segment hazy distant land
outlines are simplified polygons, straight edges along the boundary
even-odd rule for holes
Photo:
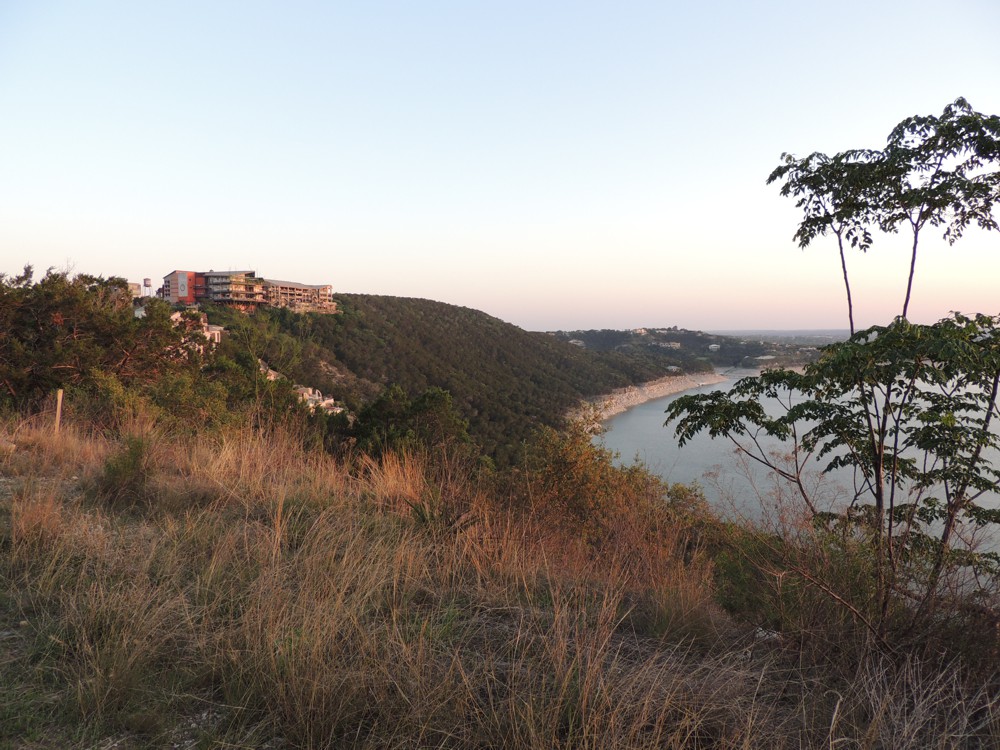
[[[849,337],[850,333],[848,329],[733,329],[707,331],[715,335],[753,339],[768,342],[788,344],[819,346],[845,340]]]

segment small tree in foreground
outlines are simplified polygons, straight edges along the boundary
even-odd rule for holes
[[[955,541],[963,534],[1000,521],[1000,510],[994,509],[1000,472],[994,464],[1000,441],[995,431],[1000,363],[1000,318],[956,315],[932,326],[915,325],[901,318],[888,326],[870,328],[831,348],[802,374],[778,369],[740,380],[730,391],[683,397],[672,403],[667,412],[683,444],[703,429],[714,437],[727,437],[751,460],[770,469],[792,485],[814,522],[836,532],[866,538],[873,553],[874,597],[869,617],[876,634],[881,636],[893,596],[901,596],[916,605],[915,614],[930,615],[936,603],[943,570],[960,566],[991,581],[1000,569],[997,552],[973,552]],[[804,474],[813,467],[847,474],[852,489],[835,513],[820,506],[812,496]],[[790,462],[773,457],[762,437],[791,442]]]
[[[781,194],[796,197],[804,215],[795,237],[803,247],[821,234],[832,233],[839,243],[852,335],[848,341],[827,347],[820,360],[799,373],[779,369],[741,380],[729,391],[687,396],[674,401],[666,412],[682,444],[701,431],[732,440],[740,452],[790,484],[816,527],[868,544],[872,585],[863,589],[866,601],[853,601],[826,586],[826,591],[884,642],[891,617],[902,610],[912,627],[939,612],[948,573],[964,573],[955,599],[967,603],[994,587],[1000,573],[1000,558],[995,551],[976,552],[963,535],[1000,521],[997,420],[1000,377],[1000,317],[954,314],[933,325],[914,325],[907,320],[919,239],[925,226],[943,227],[944,238],[953,243],[971,223],[987,230],[998,228],[992,210],[1000,200],[1000,118],[977,113],[960,98],[939,117],[910,117],[894,128],[883,151],[856,150],[829,157],[818,153],[801,160],[787,155],[768,181],[786,180]],[[849,244],[866,251],[872,244],[872,230],[891,232],[908,225],[914,241],[902,314],[893,323],[856,332],[844,249]],[[833,511],[818,506],[803,479],[808,466],[849,474],[854,488]],[[764,447],[763,436],[788,442],[790,461],[778,460]]]

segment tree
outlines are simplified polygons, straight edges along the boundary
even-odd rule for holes
[[[971,223],[988,230],[998,229],[992,208],[1000,199],[1000,115],[987,116],[973,110],[965,99],[960,98],[945,108],[941,116],[913,116],[899,123],[890,134],[877,164],[880,175],[875,196],[879,228],[893,233],[901,225],[909,226],[912,238],[911,261],[901,316],[906,317],[911,296],[920,232],[927,226],[944,227],[943,236],[951,244],[958,240]]]
[[[593,435],[582,422],[574,422],[561,432],[544,427],[531,443],[521,474],[526,483],[521,501],[551,529],[564,531],[595,550],[614,541],[612,530],[632,513],[648,521],[669,502],[680,507],[686,500],[692,508],[698,501],[698,494],[678,487],[671,489],[641,466],[616,467],[614,453],[593,443]]]
[[[866,540],[871,552],[872,597],[860,607],[835,593],[880,639],[884,638],[892,609],[906,610],[912,623],[935,614],[944,571],[963,569],[1000,575],[1000,559],[995,552],[976,553],[955,541],[962,525],[974,528],[1000,522],[1000,513],[982,500],[996,494],[1000,475],[994,462],[1000,443],[994,430],[1000,374],[1000,319],[992,316],[955,314],[929,327],[907,321],[919,240],[926,226],[943,228],[944,238],[953,244],[973,223],[986,231],[998,228],[992,211],[1000,199],[1000,117],[978,114],[961,98],[946,108],[941,116],[909,117],[892,130],[884,150],[855,150],[829,157],[818,153],[800,160],[787,155],[767,181],[785,180],[781,194],[796,197],[804,215],[795,236],[802,247],[826,232],[835,235],[840,251],[852,333],[848,341],[826,347],[820,360],[801,373],[779,370],[740,380],[730,391],[681,397],[666,412],[682,444],[701,431],[730,439],[744,456],[763,466],[792,486],[815,524]],[[912,233],[911,261],[901,316],[889,324],[855,332],[844,244],[868,250],[873,228],[890,233],[905,225]],[[803,480],[804,472],[818,461],[821,471],[847,470],[853,474],[855,491],[832,513],[818,507]],[[788,441],[790,461],[778,460],[762,447],[762,435]],[[777,417],[762,405],[765,398],[779,405]]]
[[[469,444],[468,421],[462,418],[456,409],[451,394],[447,391],[437,387],[431,387],[414,399],[408,412],[414,435],[421,444],[432,449],[442,449],[450,445]]]
[[[471,441],[467,431],[468,422],[461,417],[455,408],[451,395],[441,388],[431,387],[412,400],[399,385],[392,385],[359,413],[353,431],[359,450],[377,457],[387,451],[421,449],[440,451],[450,447],[471,445]]]
[[[780,194],[797,198],[796,206],[802,209],[804,217],[794,237],[802,248],[806,247],[818,236],[832,233],[837,241],[847,299],[848,315],[851,333],[855,332],[852,297],[845,253],[845,244],[865,251],[872,245],[872,236],[869,226],[873,218],[865,196],[872,181],[873,162],[868,153],[852,153],[838,154],[833,157],[817,152],[801,159],[787,153],[782,155],[783,163],[769,175],[768,184],[780,180],[785,181]]]
[[[70,278],[68,274],[50,270],[35,283],[30,265],[20,275],[11,278],[0,276],[0,399],[34,408],[56,389],[84,385],[98,372],[115,377],[125,384],[150,382],[167,372],[199,367],[201,359],[196,343],[185,338],[184,332],[173,325],[167,305],[157,300],[150,301],[144,317],[137,318],[133,311],[132,297],[126,282],[119,278],[106,279],[85,275]]]
[[[993,429],[1000,378],[1000,319],[981,315],[970,317],[956,315],[933,325],[913,325],[901,317],[888,326],[861,331],[847,342],[829,347],[822,358],[802,374],[778,369],[740,380],[730,391],[683,397],[672,403],[667,411],[682,444],[701,431],[730,439],[741,453],[789,482],[815,521],[835,525],[867,538],[874,554],[876,622],[885,623],[892,595],[905,585],[913,596],[919,587],[920,614],[931,612],[945,563],[960,560],[993,571],[1000,560],[994,552],[975,555],[953,554],[954,535],[963,522],[977,528],[1000,521],[1000,513],[981,503],[984,498],[995,499],[1000,473],[991,458],[1000,447],[1000,439]],[[839,512],[831,514],[814,502],[803,476],[814,465],[825,471],[850,471],[854,494],[843,499]],[[762,444],[762,436],[790,441],[789,462],[774,457]],[[781,406],[767,410],[761,403],[767,399]]]
[[[831,232],[837,240],[847,297],[850,327],[854,334],[853,306],[844,249],[846,243],[865,252],[873,245],[872,229],[894,234],[902,225],[909,228],[911,236],[911,260],[901,315],[905,318],[909,310],[920,236],[927,226],[943,228],[943,237],[952,245],[972,223],[987,231],[999,228],[992,210],[1000,199],[1000,116],[979,114],[962,97],[944,108],[942,115],[913,116],[905,119],[890,132],[884,149],[853,149],[830,157],[818,152],[801,159],[783,153],[782,162],[768,177],[768,184],[783,180],[781,195],[796,198],[804,217],[794,236],[803,249],[817,237]]]

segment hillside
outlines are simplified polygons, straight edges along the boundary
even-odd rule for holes
[[[656,366],[673,365],[684,371],[693,371],[706,368],[710,364],[719,368],[775,366],[798,366],[817,359],[818,351],[815,340],[798,337],[761,336],[756,334],[732,335],[714,334],[675,327],[667,328],[644,328],[629,330],[593,330],[559,331],[554,335],[559,339],[597,353],[613,352],[634,361],[647,362]],[[833,341],[824,339],[823,344]]]
[[[582,400],[674,373],[698,371],[779,351],[773,346],[687,331],[668,330],[531,333],[479,311],[427,300],[365,295],[339,295],[340,315],[298,314],[285,309],[262,310],[252,316],[221,308],[205,308],[211,322],[225,326],[227,333],[217,349],[204,349],[199,342],[200,317],[191,311],[175,326],[169,306],[158,300],[147,301],[138,317],[124,281],[50,273],[36,283],[28,273],[0,283],[0,316],[8,333],[0,341],[0,383],[12,403],[37,410],[60,387],[73,390],[72,406],[102,420],[109,406],[139,394],[155,409],[177,414],[183,428],[221,423],[248,403],[259,404],[265,393],[274,410],[298,402],[291,383],[312,387],[345,404],[356,417],[383,405],[370,421],[322,420],[325,445],[335,450],[359,442],[360,449],[371,450],[376,442],[424,441],[419,433],[434,421],[434,430],[472,441],[499,465],[516,463],[525,443],[540,426],[560,427],[566,413]],[[260,361],[289,378],[262,391]],[[38,325],[39,309],[47,324]]]
[[[36,283],[29,268],[19,277],[0,280],[0,317],[8,334],[0,338],[0,385],[12,405],[40,409],[58,388],[68,388],[69,407],[100,421],[113,412],[109,407],[137,398],[156,411],[175,415],[181,429],[220,424],[251,403],[258,407],[265,398],[276,413],[297,406],[292,383],[310,386],[343,403],[359,418],[388,398],[375,423],[319,418],[324,443],[334,451],[359,441],[361,449],[371,450],[373,440],[423,442],[419,433],[430,423],[465,441],[465,434],[499,465],[515,464],[526,442],[540,426],[560,426],[566,413],[583,399],[672,374],[710,369],[715,341],[726,356],[737,350],[751,355],[765,348],[693,332],[670,333],[690,338],[673,346],[658,334],[605,331],[568,334],[531,333],[479,311],[426,300],[364,295],[339,295],[340,315],[298,314],[285,309],[262,310],[252,317],[222,308],[205,308],[211,322],[225,326],[227,332],[218,348],[206,349],[199,343],[200,317],[192,311],[176,323],[164,302],[150,299],[136,317],[129,291],[122,280],[48,273]],[[267,385],[261,382],[260,361],[289,378]]]
[[[469,422],[469,432],[486,452],[507,463],[537,425],[558,425],[566,411],[584,398],[667,375],[677,358],[654,356],[644,351],[591,350],[570,344],[557,335],[528,332],[477,310],[428,300],[370,295],[336,295],[341,314],[299,316],[283,310],[257,313],[260,326],[274,325],[284,336],[294,337],[303,350],[286,370],[291,377],[343,400],[357,410],[392,383],[400,386],[412,397],[432,387],[448,390],[460,415]],[[710,363],[693,357],[679,363],[684,371],[705,370]],[[237,322],[221,310],[212,316],[229,324]]]

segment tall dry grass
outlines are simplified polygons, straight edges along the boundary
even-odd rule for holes
[[[103,462],[110,448],[110,441],[87,427],[65,422],[57,433],[52,418],[45,415],[40,415],[27,419],[10,418],[0,421],[0,441],[15,447],[9,451],[0,451],[0,468],[6,477],[23,476],[50,479],[78,476]]]
[[[691,519],[643,507],[602,518],[602,538],[579,541],[565,519],[553,525],[551,508],[529,508],[489,493],[474,477],[432,470],[419,456],[388,456],[350,470],[327,455],[306,451],[294,432],[277,428],[265,433],[247,430],[195,441],[144,433],[142,502],[123,505],[97,480],[128,445],[68,430],[58,439],[25,439],[1,467],[12,479],[0,500],[9,520],[0,575],[32,637],[22,656],[76,719],[106,736],[161,743],[192,716],[209,716],[201,730],[205,741],[244,747],[278,737],[292,747],[602,748],[959,747],[998,741],[995,692],[968,687],[958,674],[871,658],[847,682],[800,671],[781,649],[748,653],[741,629],[714,602],[714,562]],[[50,453],[76,461],[73,475]]]

